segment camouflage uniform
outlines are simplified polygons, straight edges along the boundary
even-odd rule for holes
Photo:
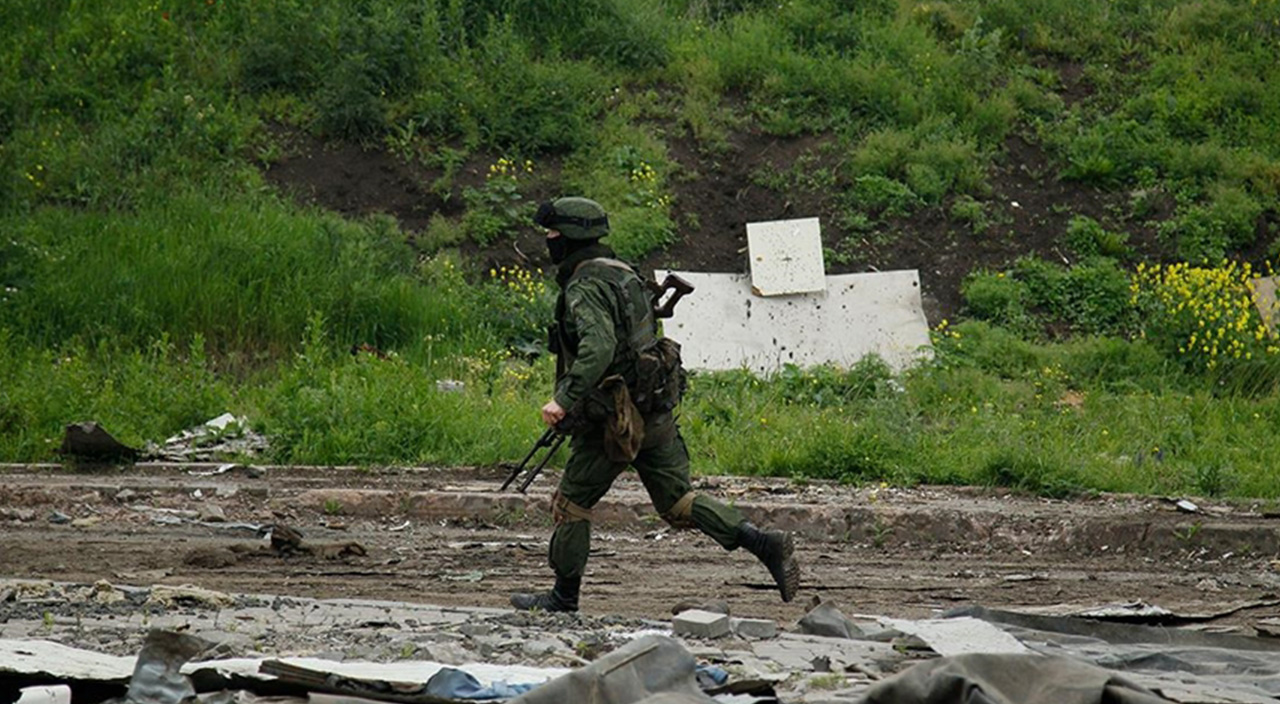
[[[541,205],[534,222],[549,229],[548,247],[559,266],[556,278],[561,290],[556,306],[553,346],[557,354],[557,379],[553,403],[568,412],[573,424],[569,458],[552,505],[556,525],[550,542],[549,561],[556,575],[556,585],[550,592],[515,594],[510,600],[516,608],[575,612],[590,547],[591,511],[626,467],[634,466],[658,513],[675,527],[696,527],[729,551],[741,547],[756,555],[769,570],[786,602],[794,598],[800,579],[790,533],[758,530],[738,510],[692,491],[689,476],[689,456],[671,410],[651,411],[637,419],[627,393],[637,393],[638,363],[643,353],[660,345],[651,294],[639,276],[597,241],[608,233],[608,220],[599,204],[584,198],[564,198]],[[630,415],[629,430],[642,432],[618,433],[618,418]],[[605,387],[615,390],[612,400],[602,398]],[[634,439],[620,451],[619,436]],[[625,394],[617,391],[621,385],[631,390]]]
[[[557,306],[556,322],[565,372],[556,383],[555,400],[566,409],[576,408],[607,377],[617,373],[631,381],[634,376],[634,359],[639,350],[653,342],[656,334],[651,298],[637,274],[613,260],[609,248],[597,245],[576,252],[562,263],[557,277],[563,287]],[[644,417],[645,434],[638,457],[632,462],[657,511],[672,525],[696,527],[728,550],[738,547],[736,529],[745,520],[740,512],[709,497],[693,494],[690,482],[688,452],[671,411]],[[571,453],[555,499],[557,525],[551,541],[550,562],[558,577],[580,578],[586,565],[590,541],[590,511],[627,465],[609,460],[600,429],[588,428],[574,434],[570,443]]]

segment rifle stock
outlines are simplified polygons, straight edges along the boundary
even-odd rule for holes
[[[671,273],[666,276],[661,284],[650,282],[650,287],[654,294],[654,316],[659,319],[665,319],[673,316],[675,307],[681,298],[695,290],[694,286],[676,274]],[[663,301],[663,297],[668,290],[673,292]]]

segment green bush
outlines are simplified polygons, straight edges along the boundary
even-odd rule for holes
[[[990,225],[990,221],[983,203],[967,195],[961,195],[954,200],[949,211],[952,220],[965,224],[974,235],[980,235],[986,232]]]
[[[908,186],[896,180],[876,175],[859,176],[854,181],[851,199],[854,207],[869,212],[888,216],[908,214],[920,204],[920,199]]]
[[[1111,258],[1095,257],[1068,268],[1031,257],[1023,257],[1006,272],[978,271],[967,276],[961,287],[967,309],[971,315],[1005,327],[1026,337],[1039,337],[1047,330],[1058,330],[1064,325],[1076,334],[1127,334],[1132,330],[1134,319],[1129,300],[1129,277]]]
[[[1072,217],[1067,226],[1065,234],[1065,243],[1068,249],[1083,258],[1100,256],[1124,259],[1133,253],[1127,245],[1128,234],[1123,232],[1114,232],[1106,230],[1096,221],[1086,216],[1077,215]]]
[[[1051,309],[1060,307],[1062,316],[1077,333],[1089,334],[1126,335],[1132,330],[1135,321],[1129,300],[1130,277],[1110,258],[1098,257],[1086,260],[1070,268],[1066,274],[1062,299],[1057,302],[1045,302]]]
[[[1212,190],[1209,203],[1188,205],[1181,208],[1175,218],[1160,224],[1160,234],[1174,243],[1181,258],[1196,264],[1215,264],[1222,261],[1230,251],[1245,248],[1252,244],[1256,232],[1257,222],[1263,211],[1262,203],[1241,188],[1219,186]]]
[[[323,135],[333,138],[366,142],[373,140],[384,133],[387,129],[386,108],[380,96],[380,90],[367,65],[367,57],[361,53],[349,56],[335,68],[317,96],[318,117],[317,126]]]
[[[961,284],[961,291],[968,314],[976,318],[992,322],[1010,329],[1030,333],[1033,322],[1028,311],[1029,293],[1026,284],[1001,272],[984,271],[969,273]]]

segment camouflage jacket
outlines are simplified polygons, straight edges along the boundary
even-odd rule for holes
[[[560,357],[554,398],[564,409],[571,409],[598,386],[602,379],[615,374],[622,375],[631,386],[635,381],[635,363],[638,352],[654,344],[657,334],[651,296],[642,279],[627,265],[613,258],[613,252],[607,247],[597,244],[572,254],[559,266],[557,280],[561,288],[555,312]]]

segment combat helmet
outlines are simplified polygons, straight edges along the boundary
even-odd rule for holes
[[[534,223],[548,229],[556,230],[569,240],[595,240],[605,237],[610,231],[607,214],[602,206],[594,200],[582,197],[564,197],[541,204],[533,219]]]

